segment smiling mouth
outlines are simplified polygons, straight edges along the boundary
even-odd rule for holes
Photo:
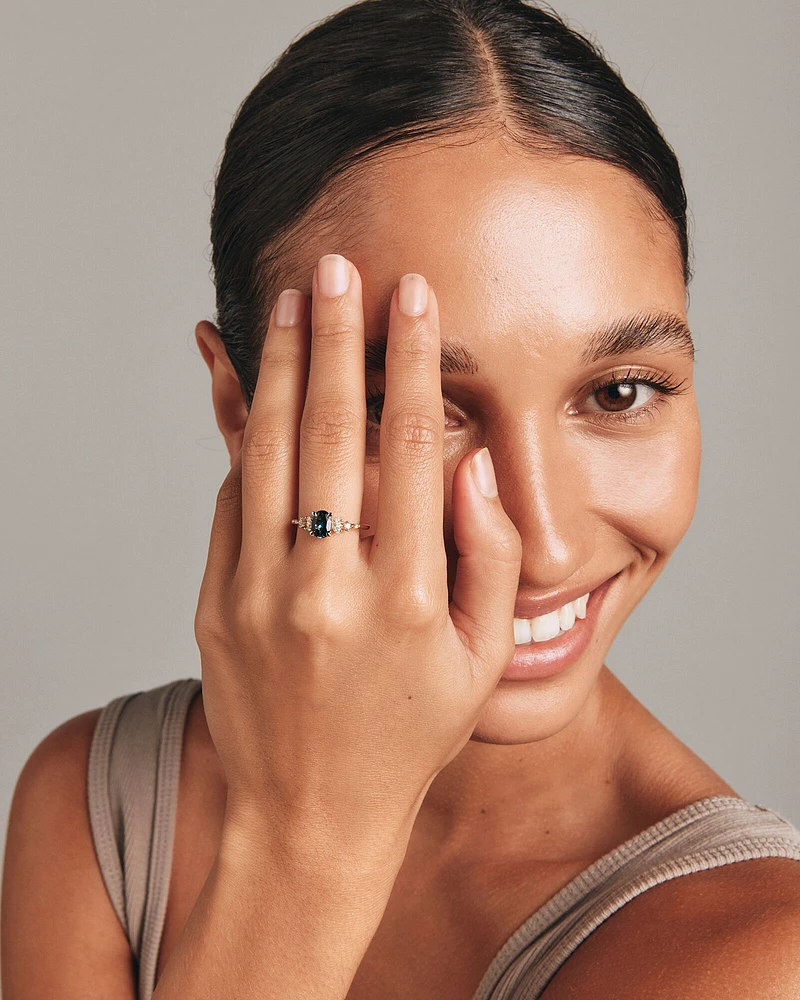
[[[552,611],[531,619],[514,618],[515,652],[501,679],[508,682],[539,680],[555,676],[579,661],[589,647],[596,632],[599,618],[606,596],[623,571],[621,570],[588,592]]]
[[[565,634],[574,626],[576,620],[585,618],[588,601],[591,591],[575,600],[567,603],[555,611],[531,619],[519,618],[514,617],[514,628],[515,642],[517,646],[548,641]]]

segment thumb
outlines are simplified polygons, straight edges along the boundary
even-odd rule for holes
[[[486,447],[464,457],[455,471],[452,489],[454,540],[459,554],[450,609],[450,615],[466,646],[473,655],[473,675],[495,684],[515,653],[513,618],[521,565],[522,545],[519,533],[504,509],[498,495],[492,460]]]

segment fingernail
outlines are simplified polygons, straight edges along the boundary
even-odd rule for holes
[[[403,276],[399,282],[398,305],[401,312],[410,316],[418,316],[426,311],[428,303],[428,287],[426,279],[421,274],[410,273]]]
[[[345,293],[349,287],[350,279],[349,267],[345,258],[338,254],[329,254],[321,257],[318,263],[317,272],[318,287],[325,296],[336,297]]]
[[[484,447],[474,455],[471,461],[471,467],[474,480],[479,491],[486,497],[496,497],[498,492],[493,464],[488,448]]]
[[[305,296],[297,289],[284,289],[278,297],[275,314],[275,324],[280,327],[289,327],[298,325],[303,319],[305,308]]]

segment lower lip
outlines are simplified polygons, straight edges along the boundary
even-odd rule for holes
[[[573,626],[562,635],[547,641],[517,646],[515,654],[500,680],[515,681],[549,677],[559,673],[576,662],[587,648],[605,595],[611,583],[617,577],[611,577],[592,592],[587,602],[586,617],[582,619],[577,618]]]

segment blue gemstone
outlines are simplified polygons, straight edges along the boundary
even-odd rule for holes
[[[332,516],[330,512],[324,510],[312,511],[311,532],[313,536],[322,538],[329,536],[332,532]]]

